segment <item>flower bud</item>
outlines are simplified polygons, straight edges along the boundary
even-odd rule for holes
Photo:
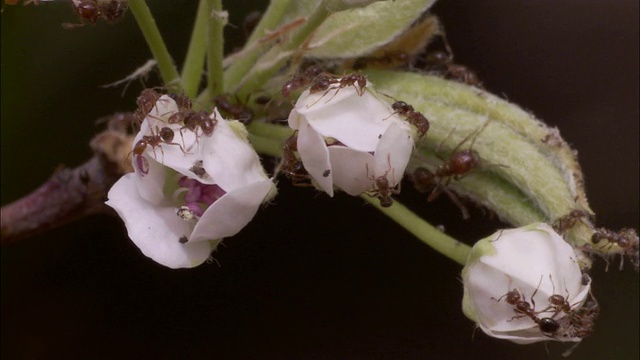
[[[385,176],[391,189],[401,181],[414,146],[414,129],[396,113],[386,101],[375,91],[370,83],[363,86],[357,84],[341,87],[339,78],[335,78],[335,85],[324,90],[311,93],[309,89],[302,93],[288,119],[289,126],[298,131],[297,140],[297,147],[302,163],[319,188],[326,192],[329,196],[333,196],[334,185],[353,196],[375,189],[375,180]]]
[[[575,328],[581,319],[575,319],[576,310],[580,308],[588,297],[590,289],[590,279],[585,281],[577,262],[574,250],[547,224],[537,223],[522,228],[500,231],[487,238],[480,240],[474,245],[462,274],[464,287],[463,312],[481,328],[489,336],[506,339],[522,344],[548,340],[569,341],[579,342],[581,338]]]

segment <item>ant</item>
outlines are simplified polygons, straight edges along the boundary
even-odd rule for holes
[[[281,90],[281,93],[284,98],[288,98],[291,92],[292,92],[306,86],[313,81],[319,76],[324,73],[323,70],[315,66],[310,66],[303,71],[294,75],[291,79],[284,84]]]
[[[137,110],[133,113],[141,124],[151,111],[162,94],[151,88],[148,88],[143,90],[136,100]]]
[[[160,129],[156,128],[157,134],[147,135],[143,135],[142,139],[135,144],[132,153],[136,156],[136,162],[143,174],[146,174],[144,169],[148,169],[148,164],[143,163],[146,161],[142,156],[148,146],[152,147],[154,153],[154,157],[156,157],[155,148],[159,147],[163,155],[165,155],[161,146],[163,144],[179,146],[183,153],[186,153],[181,145],[173,142],[174,134],[173,130],[167,127]],[[144,160],[140,160],[141,156]]]
[[[250,123],[254,116],[253,111],[246,107],[238,104],[234,104],[229,101],[229,95],[219,95],[215,97],[214,101],[218,109],[222,114],[230,117],[239,121],[245,125]]]
[[[297,150],[297,130],[290,137],[285,140],[281,170],[285,173],[286,177],[291,180],[292,185],[300,187],[307,187],[312,186],[311,182],[311,176],[309,175],[301,161],[296,157],[295,153]]]
[[[368,162],[366,166],[367,176],[369,179],[374,181],[372,189],[367,192],[369,196],[378,198],[382,207],[390,207],[393,203],[392,195],[400,194],[400,182],[395,186],[391,186],[389,180],[387,176],[389,172],[393,170],[391,166],[390,159],[390,154],[388,156],[389,169],[382,175],[377,177],[373,176],[369,176]]]
[[[426,168],[422,167],[417,167],[413,173],[413,179],[415,188],[420,192],[424,193],[430,190],[434,190],[438,185],[437,179],[433,173]],[[468,210],[458,197],[452,191],[445,187],[442,187],[442,189],[449,198],[460,210],[462,214],[463,219],[469,219],[470,217]],[[432,202],[437,196],[431,200]]]
[[[636,271],[640,268],[639,251],[639,239],[635,230],[631,228],[624,228],[617,232],[603,228],[599,228],[592,236],[590,241],[594,244],[598,244],[603,240],[607,241],[609,246],[618,245],[623,250],[623,254],[629,257]],[[621,258],[620,269],[621,271],[623,267],[623,258]]]
[[[359,73],[344,74],[341,78],[329,73],[322,73],[314,79],[314,82],[310,89],[310,94],[316,93],[321,91],[325,91],[319,99],[323,98],[330,90],[334,89],[336,90],[333,95],[329,99],[324,102],[327,103],[335,97],[340,90],[349,86],[353,86],[359,96],[363,96],[367,82],[367,81],[365,76]],[[316,103],[309,105],[311,106]]]
[[[459,180],[465,177],[473,170],[480,166],[480,157],[477,151],[473,150],[473,146],[480,133],[486,128],[490,121],[489,119],[478,129],[472,132],[459,143],[454,148],[448,160],[447,160],[436,168],[435,175],[438,179],[438,185],[428,197],[429,202],[433,200],[443,191],[444,187],[448,185],[452,179]],[[464,150],[458,150],[467,140],[472,139],[469,148]],[[436,149],[436,154],[439,152],[446,138],[445,138]],[[447,137],[452,135],[453,129]],[[444,161],[439,155],[439,157]]]
[[[392,105],[392,109],[398,114],[404,116],[409,123],[416,127],[418,131],[419,136],[420,140],[427,132],[429,130],[430,124],[424,115],[417,111],[410,105],[403,101],[395,101]]]
[[[183,94],[181,94],[169,93],[168,96],[172,98],[175,101],[179,111],[191,110],[192,108],[192,103],[191,99],[187,96]]]
[[[198,136],[197,132],[198,128],[207,136],[211,136],[218,121],[215,111],[213,120],[206,111],[195,111],[190,109],[186,109],[177,112],[171,115],[168,120],[169,124],[183,123],[183,125],[180,129],[180,134],[183,140],[183,144],[184,146],[183,130],[188,129],[192,131],[196,134],[196,141],[198,140]]]
[[[584,210],[576,209],[565,215],[559,218],[553,223],[553,227],[556,232],[563,234],[568,230],[574,226],[579,221],[584,222],[585,220],[590,222],[591,218],[593,217]]]
[[[113,23],[121,18],[128,8],[128,3],[124,0],[81,0],[73,3],[74,9],[75,11],[82,21],[86,21],[93,25],[97,22],[98,18],[103,18],[108,23]],[[63,23],[62,26],[67,29],[84,26],[84,22],[78,24],[68,23]]]
[[[550,337],[554,337],[556,336],[561,324],[556,320],[551,317],[538,318],[538,314],[542,312],[535,312],[535,302],[534,298],[540,287],[542,280],[542,275],[538,286],[530,297],[531,303],[526,300],[523,294],[516,289],[511,290],[497,299],[491,298],[499,302],[506,297],[506,302],[510,305],[514,306],[513,310],[517,315],[513,317],[510,321],[516,319],[524,317],[528,317],[537,324],[539,329],[543,335]]]
[[[453,56],[450,52],[449,54],[443,51],[433,51],[427,55],[426,62],[428,67],[431,67],[442,71],[445,73],[445,77],[450,78],[474,87],[483,88],[482,84],[475,73],[465,66],[453,63]]]

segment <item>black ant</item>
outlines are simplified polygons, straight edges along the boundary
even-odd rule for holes
[[[424,137],[428,130],[429,130],[430,124],[424,115],[417,111],[410,105],[403,101],[395,101],[392,105],[392,109],[398,114],[404,116],[409,123],[415,126],[418,131],[419,137],[420,138]]]
[[[285,141],[283,152],[283,157],[281,170],[291,181],[292,185],[302,187],[308,187],[312,186],[311,182],[311,176],[309,175],[301,161],[297,158],[295,153],[297,150],[297,130]]]
[[[433,173],[426,168],[422,167],[417,167],[413,173],[413,179],[415,188],[420,192],[424,193],[426,192],[435,190],[438,185],[437,179]],[[452,191],[445,187],[440,188],[449,198],[460,210],[462,214],[463,219],[469,219],[470,217],[468,210],[458,197]],[[431,201],[435,200],[434,197]]]
[[[369,179],[374,181],[372,189],[367,192],[367,195],[378,198],[382,207],[390,207],[393,203],[392,195],[400,194],[400,182],[395,186],[391,186],[389,180],[387,176],[389,172],[393,170],[391,166],[389,154],[388,156],[389,169],[382,175],[377,177],[373,176],[369,176],[368,163],[366,166],[367,176]]]
[[[254,114],[252,110],[244,106],[238,104],[234,104],[230,102],[228,95],[217,95],[214,99],[216,106],[223,116],[227,116],[233,119],[237,120],[246,125],[250,123],[254,116]]]

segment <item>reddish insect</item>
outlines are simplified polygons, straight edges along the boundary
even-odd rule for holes
[[[430,124],[426,117],[422,114],[414,109],[412,105],[410,105],[403,101],[396,101],[392,104],[392,108],[396,113],[405,117],[408,122],[415,126],[418,132],[419,138],[424,137],[429,130]]]
[[[377,177],[373,176],[369,176],[368,163],[366,167],[367,177],[371,180],[373,180],[373,184],[371,189],[366,194],[372,197],[378,198],[382,207],[389,207],[393,204],[393,200],[392,195],[400,194],[400,183],[392,187],[387,175],[391,172],[393,177],[393,169],[390,162],[390,157],[388,156],[389,169],[382,175]]]

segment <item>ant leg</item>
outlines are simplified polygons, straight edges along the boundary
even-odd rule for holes
[[[535,302],[534,298],[536,294],[538,291],[543,279],[543,275],[542,274],[538,285],[535,291],[534,292],[531,297],[531,302],[533,306],[534,311],[535,309]]]

